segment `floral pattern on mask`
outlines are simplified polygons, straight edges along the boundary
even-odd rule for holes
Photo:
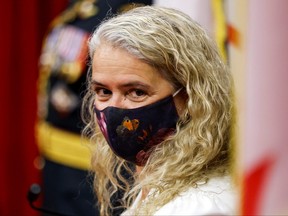
[[[129,117],[125,116],[121,124],[121,125],[118,126],[116,130],[118,136],[122,136],[122,137],[130,135],[130,134],[135,132],[137,129],[139,125],[139,121],[138,119],[134,119],[130,120]]]
[[[108,140],[108,135],[107,126],[107,122],[106,117],[104,113],[100,113],[100,114],[99,118],[98,116],[96,117],[97,121],[98,124],[100,129],[106,140]]]

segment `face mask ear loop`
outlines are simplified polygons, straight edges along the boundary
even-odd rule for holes
[[[176,91],[172,96],[174,97],[184,88],[182,87]]]

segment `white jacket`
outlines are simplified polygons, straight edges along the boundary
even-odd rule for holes
[[[230,177],[226,176],[227,177],[216,178],[210,179],[207,183],[200,185],[196,188],[191,188],[185,192],[181,194],[171,201],[162,207],[154,213],[155,216],[166,215],[203,215],[236,215],[238,206],[237,207],[238,199],[235,187],[233,185]],[[142,193],[140,192],[132,206],[129,210],[125,211],[122,215],[124,216],[133,215],[133,209],[135,209],[137,205],[140,201]],[[147,198],[150,196],[148,194]]]

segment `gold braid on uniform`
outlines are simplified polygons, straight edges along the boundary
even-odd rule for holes
[[[41,59],[40,57],[38,84],[37,82],[38,92],[38,121],[35,129],[36,131],[36,137],[39,149],[42,155],[51,160],[67,166],[85,170],[89,169],[90,165],[90,152],[84,139],[83,139],[77,134],[72,133],[54,127],[45,121],[47,113],[48,97],[46,90],[47,90],[49,77],[52,72],[52,68],[50,64],[41,64]],[[57,27],[73,21],[78,17],[82,19],[86,19],[97,14],[99,9],[95,4],[97,0],[82,0],[77,2],[72,6],[67,9],[60,15],[53,20],[49,26],[42,44],[42,49],[44,49],[46,44],[49,33],[55,28]],[[81,71],[81,68],[76,65],[66,65],[66,69],[61,67],[61,73],[67,71],[71,74],[71,69]],[[80,74],[78,72],[76,75],[72,73],[70,80],[68,75],[65,77],[68,82],[76,81]]]

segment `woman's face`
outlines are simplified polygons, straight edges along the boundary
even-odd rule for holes
[[[104,44],[98,47],[93,57],[92,68],[92,87],[96,95],[94,103],[98,110],[102,110],[107,107],[110,106],[127,109],[136,108],[151,104],[172,94],[176,91],[173,87],[167,80],[163,78],[157,70],[149,65],[137,59],[122,49],[115,48]]]

